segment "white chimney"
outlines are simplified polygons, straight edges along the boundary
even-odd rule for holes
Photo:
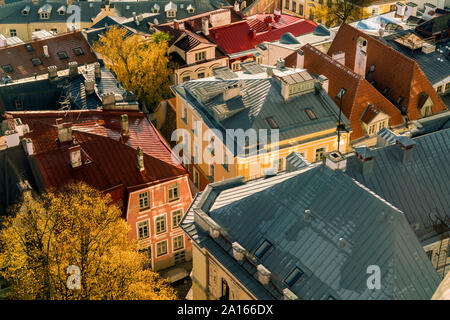
[[[106,93],[102,94],[102,102],[103,106],[114,106],[115,104],[116,99],[115,98],[115,94],[112,92],[108,93]]]
[[[143,148],[142,150],[139,146],[137,149],[138,164],[138,168],[140,172],[143,172],[145,169],[144,163]]]
[[[81,156],[81,147],[80,145],[76,145],[72,147],[71,147],[68,149],[70,154],[70,162],[73,169],[82,165]]]
[[[43,56],[47,58],[48,58],[50,57],[48,49],[48,46],[47,45],[43,45]]]
[[[416,16],[417,14],[417,4],[410,2],[409,1],[406,5],[405,14],[405,19],[409,18],[411,16]]]
[[[101,72],[100,63],[98,62],[97,61],[94,65],[95,80],[96,79],[101,79]]]
[[[58,135],[58,139],[60,143],[69,142],[73,141],[72,134],[72,124],[70,123],[59,123],[61,124],[57,124]],[[57,122],[59,120],[58,118]]]
[[[343,65],[345,65],[345,52],[341,51],[339,52],[333,53],[332,55],[332,59],[342,64]]]
[[[280,9],[276,8],[275,7],[273,14],[274,12],[274,16],[278,16],[282,14],[281,13]]]
[[[272,273],[261,264],[260,263],[257,267],[258,275],[258,279],[261,284],[265,285],[269,284],[270,278]]]
[[[424,11],[423,16],[427,17],[425,18],[430,18],[435,15],[435,11],[436,7],[432,4],[428,3],[425,3],[424,7]]]
[[[19,145],[20,141],[20,137],[19,133],[15,130],[9,130],[5,132],[6,142],[8,148],[14,147]]]
[[[333,152],[326,153],[324,156],[324,161],[326,166],[333,170],[340,170],[345,171],[346,167],[346,158],[338,151],[331,151]]]
[[[234,258],[238,261],[242,261],[244,257],[245,251],[245,250],[238,242],[234,242],[233,244],[232,242],[232,246],[233,254]]]
[[[296,68],[303,69],[304,67],[304,54],[302,50],[300,49],[298,49],[297,52],[297,63]]]
[[[236,97],[241,95],[240,87],[237,85],[233,85],[235,86],[228,86],[223,92],[223,97],[224,101],[227,101],[232,99]]]
[[[32,141],[30,138],[25,138],[23,141],[23,145],[25,153],[30,156],[33,155],[34,155],[34,149]]]
[[[238,12],[240,11],[240,7],[238,2],[236,1],[235,1],[234,5],[234,9],[237,13]]]
[[[204,35],[208,36],[209,34],[209,22],[208,18],[204,17],[202,19],[202,31]]]
[[[324,75],[320,74],[322,75],[319,75],[318,79],[323,89],[328,93],[329,87],[329,82],[328,78]]]
[[[403,4],[399,2],[397,2],[396,5],[396,10],[395,15],[396,17],[400,17],[403,18],[405,14],[405,12],[406,6]]]

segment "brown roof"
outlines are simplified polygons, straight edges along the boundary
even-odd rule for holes
[[[144,124],[147,120],[139,115],[131,113],[129,115],[129,124],[130,138],[123,140],[120,135],[120,116],[124,112],[115,112],[96,111],[83,113],[78,117],[65,118],[64,121],[73,120],[73,142],[59,143],[55,121],[59,115],[55,112],[46,115],[41,113],[27,114],[14,114],[15,117],[20,117],[24,123],[29,125],[31,132],[24,136],[32,139],[35,152],[35,158],[46,190],[59,189],[70,182],[82,181],[102,191],[123,190],[119,195],[127,189],[137,186],[154,184],[187,174],[185,169],[172,163],[170,159],[170,150],[150,128]],[[78,145],[81,146],[83,166],[73,169],[70,164],[69,148]],[[137,145],[144,149],[144,159],[145,171],[141,172],[137,169]]]
[[[390,116],[390,125],[394,126],[402,124],[403,120],[399,109],[397,108],[378,91],[366,80],[362,77],[324,53],[308,44],[301,48],[304,53],[304,67],[313,73],[325,75],[329,80],[329,88],[328,92],[330,96],[336,103],[339,107],[340,101],[336,96],[343,86],[347,90],[342,100],[342,111],[350,121],[352,130],[351,137],[351,141],[366,136],[361,124],[361,119],[368,104],[372,105]]]
[[[375,80],[376,82],[375,87],[381,92],[387,87],[391,88],[389,97],[392,101],[396,101],[401,95],[404,99],[402,106],[407,109],[409,120],[417,120],[420,116],[418,105],[420,93],[425,93],[430,96],[433,102],[432,112],[436,113],[447,109],[419,66],[416,61],[409,58],[375,38],[360,31],[346,24],[342,24],[328,51],[328,56],[341,51],[345,52],[345,64],[349,69],[354,70],[355,63],[356,47],[358,37],[363,37],[367,42],[367,52],[366,75],[372,65],[375,65],[375,71],[370,74],[370,81]]]
[[[8,64],[12,66],[14,73],[7,73],[13,80],[25,78],[34,76],[34,72],[39,75],[48,73],[48,67],[53,65],[57,66],[58,70],[63,70],[68,68],[68,62],[75,61],[80,65],[97,61],[95,54],[91,50],[90,46],[80,32],[69,32],[52,37],[47,39],[30,41],[25,43],[10,46],[0,49],[0,67]],[[48,45],[49,57],[45,58],[43,55],[43,46]],[[43,64],[34,66],[32,62],[32,58],[39,58]],[[57,53],[61,51],[65,51],[68,57],[64,59],[60,59]],[[81,48],[84,54],[77,56],[72,49]],[[33,51],[28,51],[26,45],[32,45]],[[0,68],[0,78],[4,71]]]
[[[379,114],[380,110],[375,107],[371,105],[368,105],[365,110],[362,116],[361,121],[362,121],[367,124],[369,123]]]

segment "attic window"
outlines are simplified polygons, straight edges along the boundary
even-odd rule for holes
[[[273,117],[267,117],[266,120],[271,128],[274,129],[279,129],[279,127],[277,123],[274,119]]]
[[[2,65],[2,68],[5,73],[13,73],[14,71],[11,65],[9,64],[5,65]]]
[[[311,120],[316,120],[317,118],[317,117],[313,111],[313,110],[308,108],[308,109],[305,110],[305,111],[310,119]]]
[[[260,259],[270,248],[272,245],[271,243],[266,240],[264,240],[264,241],[258,248],[255,252],[255,256]]]
[[[59,59],[64,60],[62,59],[67,59],[68,57],[67,52],[65,51],[60,51],[58,52],[57,53],[57,54],[59,58]]]
[[[72,50],[76,56],[84,55],[84,52],[82,48],[80,47],[79,47],[72,49]]]
[[[155,8],[153,8],[152,11],[152,13],[159,13],[159,9]]]
[[[174,10],[169,10],[171,11],[167,11],[167,17],[175,17],[176,15],[176,11]]]
[[[42,64],[42,60],[41,62],[40,58],[32,58],[31,60],[34,66],[38,66]]]
[[[194,13],[195,10],[193,6],[192,5],[188,5],[187,8],[187,12],[190,13]]]
[[[32,45],[30,44],[26,44],[25,46],[27,51],[30,52],[34,51],[34,49]]]
[[[293,271],[285,278],[284,282],[290,287],[292,287],[295,283],[304,273],[302,270],[297,267],[295,267]]]

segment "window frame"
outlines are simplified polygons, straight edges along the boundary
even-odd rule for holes
[[[172,229],[180,228],[179,227],[179,223],[180,223],[183,217],[183,208],[179,208],[181,209],[178,209],[171,211],[171,215]],[[177,225],[176,223],[175,225],[175,221],[174,221],[177,216],[174,215],[177,214],[178,216],[178,212],[180,217]]]
[[[304,274],[304,272],[300,267],[296,266],[287,274],[287,275],[283,280],[283,282],[287,284],[290,288],[291,287],[297,283],[297,281],[301,279]],[[291,276],[293,278],[289,281],[288,281]],[[295,272],[299,272],[298,273],[294,275]]]
[[[167,214],[165,213],[157,216],[155,216],[154,220],[155,234],[158,235],[167,232]],[[164,230],[161,229],[161,221],[163,224]],[[158,230],[158,225],[159,223],[160,230],[159,232]],[[160,220],[161,219],[163,220]]]
[[[145,219],[147,220],[144,220],[136,222],[136,226],[137,238],[138,240],[142,240],[146,239],[150,237],[150,226],[149,219]],[[147,236],[145,236],[141,237],[140,235],[141,225],[142,225],[145,224],[145,226],[147,229]]]
[[[168,254],[169,252],[168,244],[168,240],[166,239],[161,241],[160,241],[155,244],[156,252],[156,257],[160,257]],[[165,251],[164,253],[160,253],[158,249],[160,248],[157,246],[161,244],[165,242],[166,243],[165,246]]]
[[[148,190],[143,192],[142,192],[138,194],[139,210],[139,211],[143,211],[147,210],[151,208],[150,195],[150,191]],[[148,205],[144,207],[142,206],[141,205],[141,195],[145,195],[143,194],[147,194],[147,197]],[[143,197],[142,199],[144,199]]]
[[[17,37],[17,29],[11,29],[9,30],[10,36],[11,37]]]
[[[315,151],[314,159],[315,162],[320,161],[323,159],[323,155],[326,151],[326,148],[324,147],[320,147],[322,148],[316,148]],[[321,155],[320,159],[317,159],[317,151],[322,149],[324,151],[321,154]]]
[[[254,254],[258,259],[261,259],[270,249],[273,246],[271,242],[266,239],[264,239],[264,240],[258,247],[255,251]]]
[[[179,189],[180,187],[178,182],[171,183],[173,184],[168,185],[168,198],[169,202],[173,202],[179,200],[180,198],[180,191]],[[176,198],[173,191],[172,193],[172,199],[171,196],[171,190],[176,190]]]
[[[172,237],[172,250],[173,252],[181,250],[185,248],[185,241],[184,234],[180,234],[182,235],[179,235]],[[181,238],[181,247],[175,247],[175,243],[176,239],[178,239]]]

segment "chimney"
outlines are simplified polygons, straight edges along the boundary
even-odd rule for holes
[[[403,4],[399,2],[396,3],[396,8],[395,17],[397,18],[401,18],[403,20],[404,15],[405,17],[405,12],[406,6]]]
[[[20,141],[20,134],[15,130],[8,130],[6,131],[5,132],[6,144],[8,148],[14,147],[19,145]]]
[[[276,17],[281,15],[281,13],[280,9],[276,8],[275,8],[273,12],[274,16]]]
[[[322,75],[319,75],[318,79],[323,89],[328,93],[329,87],[329,81],[327,77],[321,74]]]
[[[233,244],[232,242],[232,246],[233,254],[234,258],[238,261],[242,261],[244,257],[245,251],[245,250],[238,242],[234,242]]]
[[[95,62],[94,67],[95,78],[96,80],[101,79],[101,73],[100,64],[99,62]]]
[[[238,2],[236,1],[235,0],[234,6],[234,10],[235,12],[239,12],[240,11],[240,7]]]
[[[345,65],[345,52],[341,51],[337,52],[332,54],[332,59],[335,60],[343,65]]]
[[[86,80],[85,81],[85,86],[86,94],[89,95],[93,94],[95,91],[95,80],[93,79],[88,79]]]
[[[115,105],[115,94],[112,92],[108,92],[110,93],[103,93],[101,97],[102,98],[102,102],[103,106],[110,107],[114,107]]]
[[[237,85],[231,85],[226,88],[224,92],[223,90],[223,97],[224,101],[226,101],[231,100],[231,99],[241,95],[240,87],[236,84]]]
[[[43,47],[43,55],[45,58],[49,58],[50,57],[48,49],[48,47],[49,46],[45,45]]]
[[[57,71],[58,71],[56,66],[52,65],[54,66],[49,66],[48,69],[48,79],[52,81],[58,79],[58,76]]]
[[[367,51],[367,40],[361,37],[358,37],[355,58],[354,68],[354,72],[360,75],[365,77],[366,73]]]
[[[72,168],[76,168],[81,166],[82,165],[81,154],[81,147],[80,145],[77,145],[70,147],[68,150],[70,154],[70,161]]]
[[[401,162],[403,163],[407,163],[412,159],[413,155],[414,147],[416,143],[415,141],[410,138],[406,136],[397,136],[396,143],[399,147],[400,151],[399,153]]]
[[[207,36],[209,35],[209,19],[207,17],[203,17],[202,20],[202,33]]]
[[[137,154],[138,166],[137,166],[139,171],[142,172],[145,170],[144,164],[144,160],[143,151],[139,146],[137,149]]]
[[[72,61],[68,63],[69,69],[69,75],[70,77],[77,76],[78,74],[78,63],[76,61]]]
[[[323,161],[326,166],[333,170],[340,170],[345,171],[346,167],[346,158],[338,151],[332,151],[328,153],[325,153],[324,156]]]
[[[428,3],[425,3],[424,6],[424,11],[423,16],[427,16],[430,17],[434,15],[435,15],[435,11],[436,7],[432,4]]]
[[[268,67],[266,68],[266,72],[268,76],[269,77],[273,77],[274,74],[273,69],[274,68]]]
[[[374,163],[374,157],[372,152],[369,148],[364,145],[359,147],[355,147],[354,151],[355,151],[356,155],[360,161],[362,175],[367,175],[371,173],[373,169]]]
[[[406,5],[405,14],[404,18],[406,19],[410,17],[411,16],[416,16],[417,14],[417,4],[410,2],[409,1]]]
[[[72,124],[70,123],[61,123],[57,124],[58,135],[58,139],[60,143],[69,142],[69,141],[72,142],[73,141],[72,132]],[[58,123],[58,120],[62,120],[63,119],[58,119],[57,121]]]
[[[179,28],[180,22],[178,20],[174,19],[173,22],[173,29],[177,30],[181,29]]]
[[[304,67],[304,54],[302,50],[300,49],[298,49],[297,52],[297,63],[296,68],[298,68],[303,69]]]
[[[276,65],[277,69],[284,69],[285,67],[285,61],[284,59],[280,57],[281,58],[278,58]]]
[[[121,134],[124,138],[125,137],[129,136],[129,128],[128,115],[126,114],[122,114],[121,117]]]
[[[252,39],[256,39],[256,30],[254,29],[250,29],[250,35]]]
[[[296,296],[289,288],[285,288],[284,290],[283,288],[283,299],[286,300],[298,300],[297,294]]]
[[[23,140],[23,146],[25,153],[29,156],[34,155],[34,150],[32,140],[30,138],[26,138],[24,139]]]
[[[259,282],[264,285],[265,285],[269,284],[270,278],[272,273],[261,264],[260,263],[257,267],[258,277]]]

